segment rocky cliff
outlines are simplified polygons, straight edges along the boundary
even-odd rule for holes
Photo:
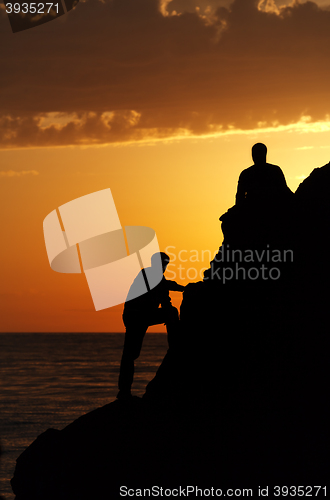
[[[50,429],[42,435],[19,457],[12,484],[17,500],[120,499],[120,486],[131,487],[135,497],[139,496],[137,489],[153,487],[175,488],[193,485],[202,488],[252,488],[256,497],[258,486],[291,485],[326,485],[329,471],[329,404],[328,391],[329,369],[329,278],[330,168],[329,164],[313,171],[289,200],[268,209],[254,207],[241,211],[232,208],[222,218],[224,241],[202,282],[189,285],[184,293],[180,314],[181,327],[176,342],[169,350],[155,377],[148,386],[144,397],[125,402],[116,401],[81,417],[61,431]]]

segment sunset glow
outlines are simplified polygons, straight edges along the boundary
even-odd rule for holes
[[[4,8],[0,9],[1,39],[0,154],[1,226],[3,230],[1,296],[1,331],[43,332],[60,331],[124,331],[121,306],[95,312],[84,274],[62,274],[52,271],[49,265],[43,237],[42,223],[47,214],[63,204],[90,193],[110,187],[122,225],[145,226],[155,229],[161,250],[174,254],[166,276],[182,284],[199,280],[222,241],[219,217],[234,204],[238,177],[241,171],[252,164],[250,147],[257,141],[268,146],[268,161],[281,166],[292,192],[313,169],[330,162],[329,36],[330,10],[328,1],[311,2],[263,0],[176,0],[159,2],[155,0],[87,0],[61,18],[32,29],[12,34]],[[171,292],[173,305],[179,306],[183,294]],[[163,331],[163,326],[156,326],[153,331]]]

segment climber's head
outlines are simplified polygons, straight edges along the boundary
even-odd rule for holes
[[[252,157],[255,164],[259,164],[266,163],[267,147],[262,143],[256,143],[252,148]]]
[[[164,273],[168,264],[169,264],[170,258],[166,253],[162,252],[158,252],[151,256],[151,265],[153,266],[157,266],[159,262],[159,256],[161,259],[161,261],[163,269],[163,273]]]

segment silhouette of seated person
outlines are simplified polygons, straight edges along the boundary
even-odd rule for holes
[[[276,204],[288,198],[293,194],[287,185],[285,177],[280,167],[266,162],[267,148],[263,143],[257,143],[252,148],[252,157],[255,164],[242,171],[239,177],[236,196],[236,205],[240,206],[244,203],[248,202],[250,204],[261,206],[265,205]]]
[[[280,167],[266,162],[267,148],[263,143],[257,143],[252,148],[252,157],[255,164],[242,171],[239,177],[236,196],[236,205],[220,217],[225,238],[225,242],[239,246],[264,245],[268,243],[279,244],[280,235],[288,234],[286,218],[286,212],[290,209],[290,205],[294,195],[288,187],[283,173]]]
[[[165,324],[167,329],[169,348],[175,341],[175,337],[178,331],[179,323],[179,317],[178,310],[171,303],[169,291],[183,291],[185,287],[167,279],[163,275],[170,260],[169,256],[164,251],[153,255],[151,259],[151,267],[141,270],[131,286],[124,306],[123,319],[126,329],[123,353],[121,362],[119,380],[118,384],[119,392],[117,396],[118,399],[125,399],[131,397],[131,388],[134,376],[134,361],[139,357],[144,337],[149,326],[160,324]],[[147,288],[147,293],[142,292]]]

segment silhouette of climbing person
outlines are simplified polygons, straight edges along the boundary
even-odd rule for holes
[[[263,143],[257,143],[252,148],[252,157],[255,164],[242,171],[239,177],[236,196],[236,205],[241,205],[246,202],[250,204],[258,204],[260,208],[264,204],[270,205],[280,199],[280,201],[287,199],[293,195],[292,191],[288,187],[283,173],[280,167],[266,162],[267,148]]]
[[[183,291],[185,287],[167,279],[163,275],[170,260],[169,256],[165,252],[160,252],[153,255],[151,259],[151,267],[141,270],[135,279],[131,286],[124,306],[123,319],[126,328],[124,346],[121,362],[118,385],[119,391],[117,395],[117,399],[125,399],[131,397],[131,387],[133,382],[134,372],[134,361],[139,357],[144,337],[149,326],[165,323],[167,330],[169,347],[171,347],[178,329],[179,323],[179,316],[178,311],[171,303],[169,291]],[[147,293],[141,293],[147,286]]]

